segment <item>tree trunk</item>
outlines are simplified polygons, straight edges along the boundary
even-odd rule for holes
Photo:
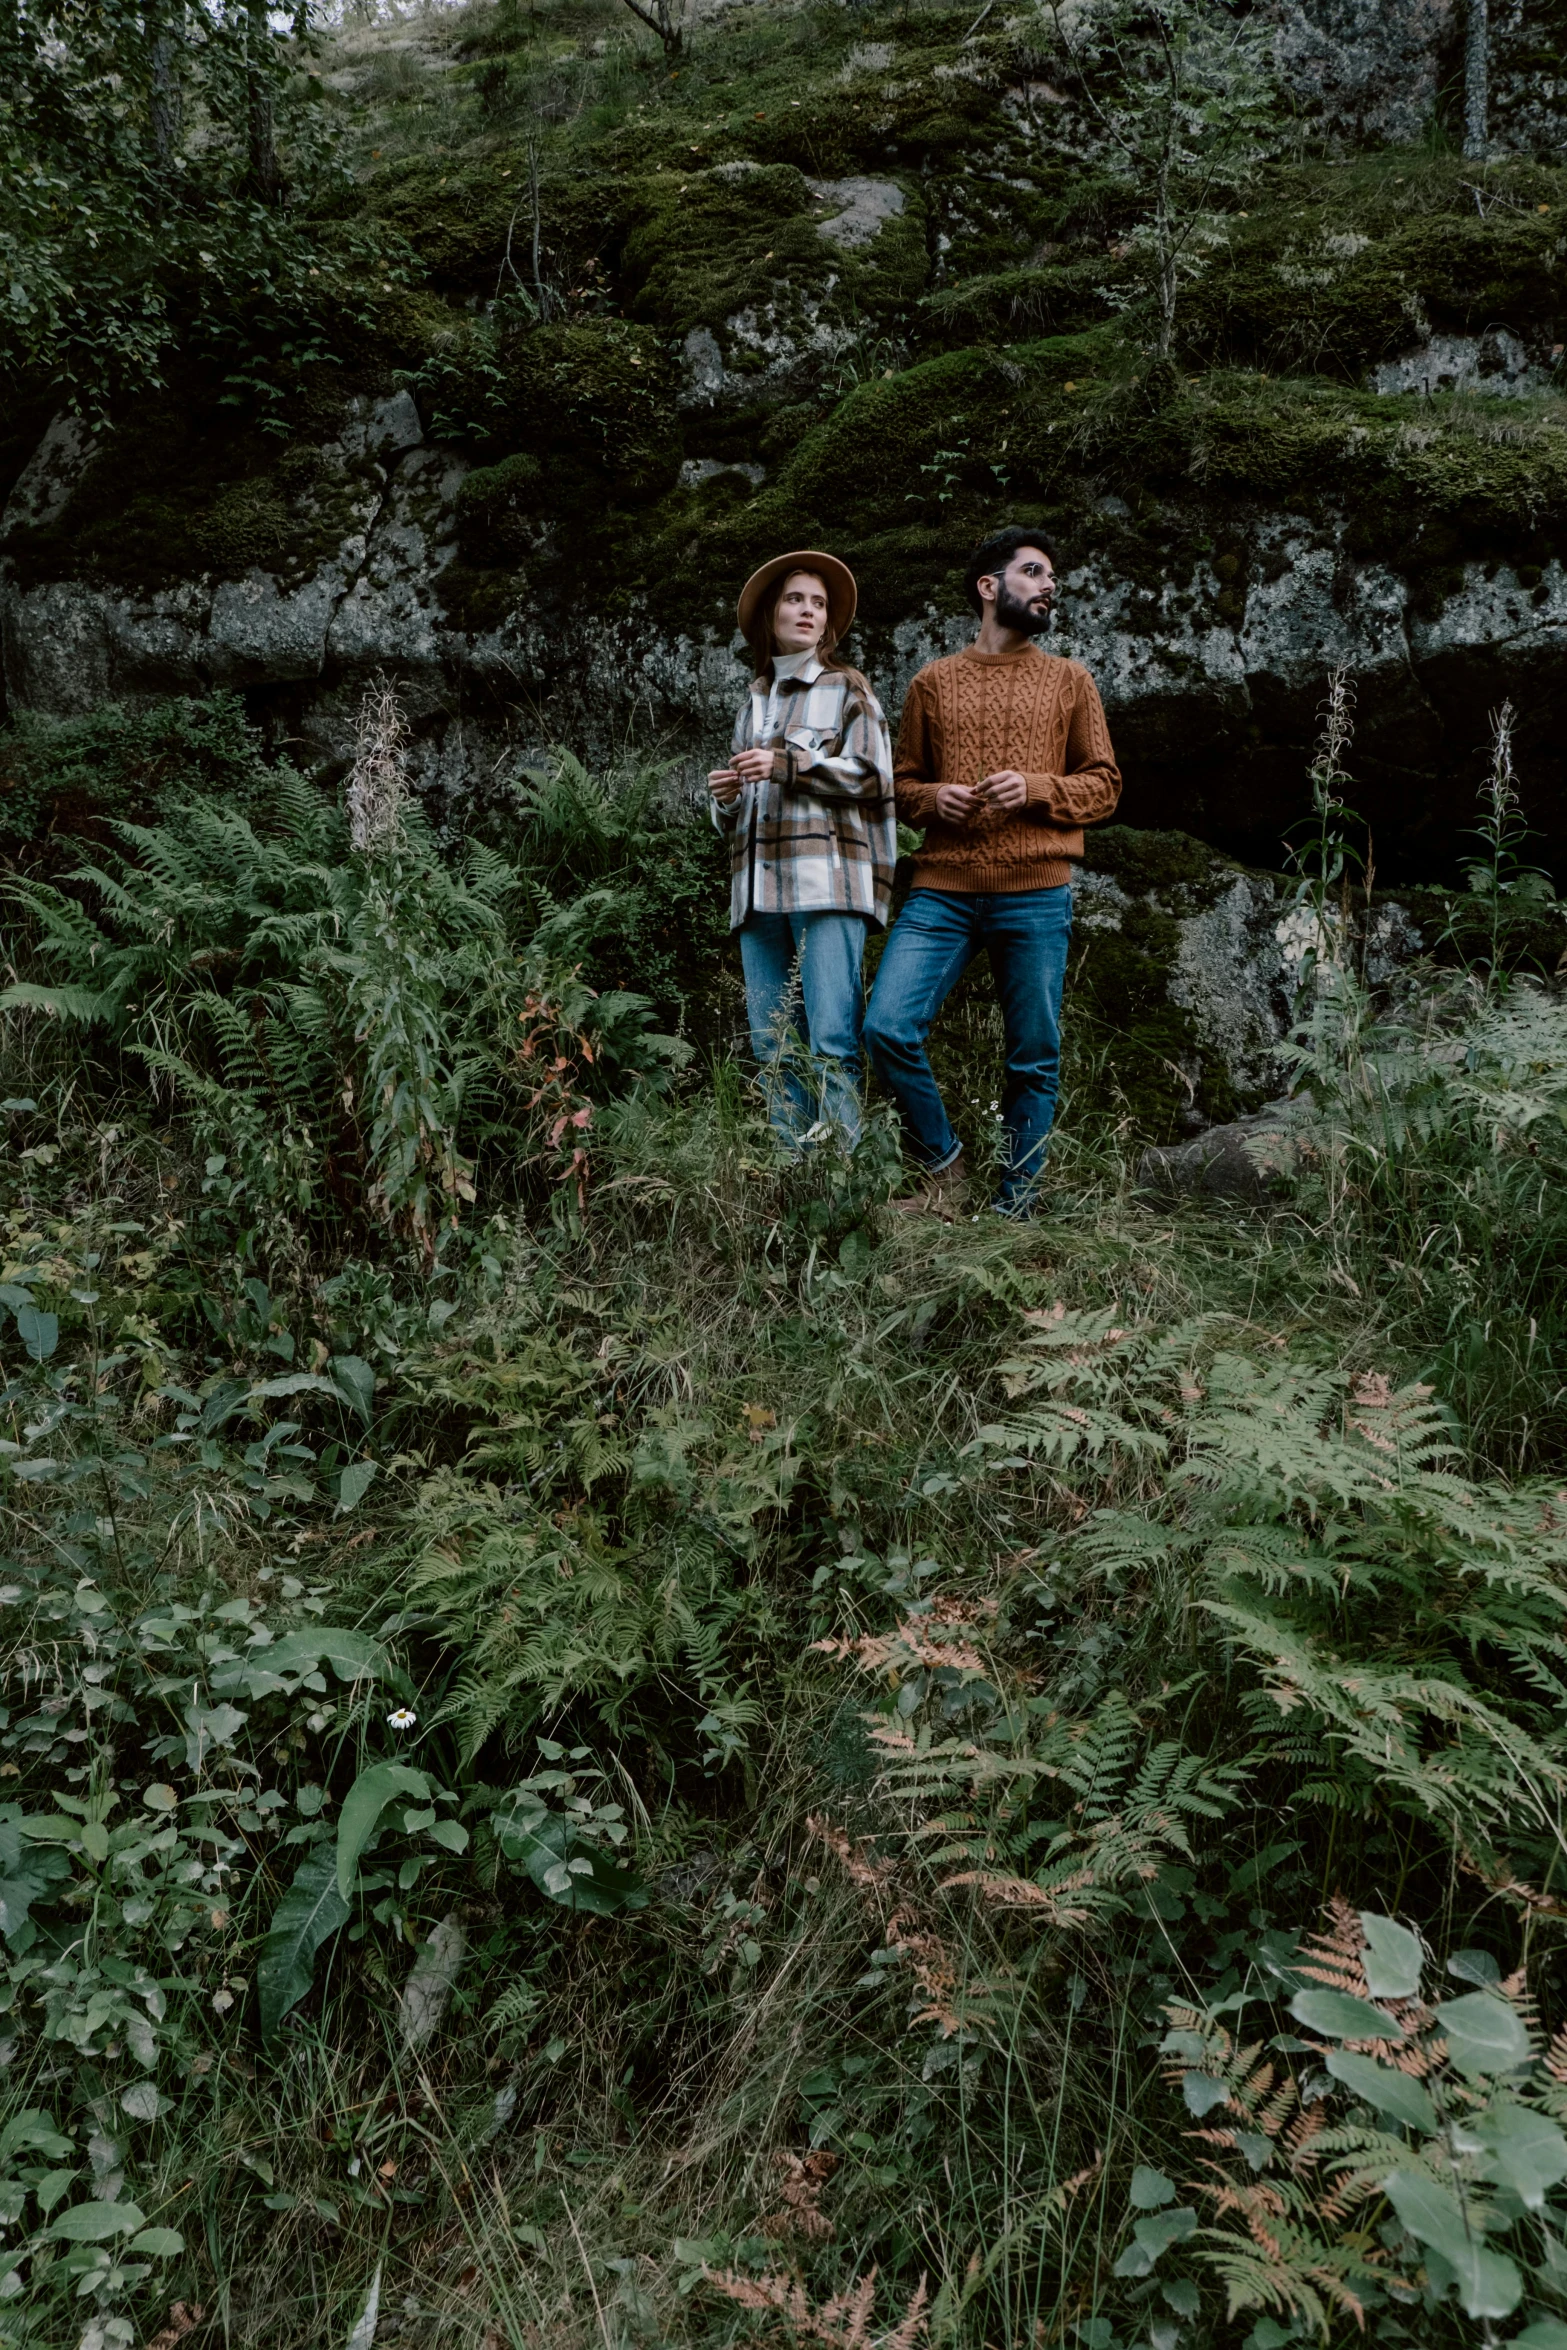
[[[626,0],[626,5],[659,38],[667,61],[679,57],[683,52],[684,30],[684,0],[655,0],[652,8],[643,4],[643,0]]]
[[[155,33],[151,46],[150,67],[149,111],[155,164],[159,173],[166,174],[172,170],[179,147],[182,127],[181,98],[175,63],[177,50],[174,34],[166,28]]]
[[[1464,127],[1463,150],[1466,157],[1482,160],[1488,152],[1488,83],[1489,49],[1488,0],[1468,0],[1464,68]]]
[[[1176,228],[1172,210],[1170,183],[1171,159],[1167,137],[1156,180],[1154,225],[1159,313],[1156,358],[1161,362],[1169,361],[1172,349],[1178,292]]]
[[[276,151],[267,0],[246,0],[247,26],[246,59],[248,160],[252,186],[265,204],[274,205],[280,201],[283,179]]]

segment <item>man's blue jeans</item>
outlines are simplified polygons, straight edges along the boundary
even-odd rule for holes
[[[987,950],[1004,1021],[1006,1075],[1001,1107],[1009,1141],[1008,1160],[996,1205],[1008,1212],[1025,1212],[1042,1168],[1059,1089],[1061,1004],[1072,916],[1071,889],[1064,886],[981,896],[917,888],[909,897],[891,933],[878,971],[864,1026],[864,1041],[877,1074],[897,1101],[909,1153],[927,1172],[939,1172],[956,1160],[961,1150],[938,1091],[925,1047],[947,993],[976,953]]]
[[[863,1001],[861,971],[867,923],[861,915],[823,911],[794,914],[752,913],[739,932],[752,1049],[762,1072],[771,1122],[788,1148],[797,1150],[823,1123],[835,1131],[843,1150],[853,1150],[861,1134],[860,1041]]]

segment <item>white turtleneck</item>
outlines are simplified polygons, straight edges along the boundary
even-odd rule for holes
[[[814,648],[790,654],[774,654],[773,673],[765,714],[765,741],[769,744],[775,743],[780,733],[780,705],[779,686],[785,680],[793,680],[821,668]]]

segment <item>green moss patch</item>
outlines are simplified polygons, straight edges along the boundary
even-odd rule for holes
[[[194,576],[237,577],[256,567],[290,581],[306,577],[331,557],[354,526],[357,506],[371,477],[369,462],[328,467],[313,440],[278,441],[208,404],[140,409],[105,439],[61,514],[40,529],[15,531],[5,543],[20,585],[65,575],[135,590]],[[316,425],[322,433],[340,423],[345,402],[338,391]]]
[[[1197,281],[1184,297],[1180,336],[1191,355],[1356,377],[1377,361],[1411,346],[1429,329],[1475,333],[1502,326],[1529,337],[1551,336],[1567,303],[1567,174],[1528,165],[1498,167],[1484,216],[1476,210],[1473,167],[1397,171],[1393,158],[1378,170],[1336,171],[1326,166],[1271,177],[1249,210],[1232,216],[1205,252]]]
[[[903,211],[886,219],[866,244],[847,248],[821,233],[834,207],[812,193],[805,175],[792,165],[734,165],[640,182],[644,217],[625,242],[621,265],[633,314],[675,332],[700,324],[719,328],[730,315],[766,301],[780,283],[837,293],[839,308],[852,304],[876,311],[912,302],[923,288],[928,267],[923,206],[916,185],[902,185]]]
[[[1126,265],[1097,253],[1079,259],[1037,267],[1016,268],[960,281],[926,297],[920,329],[934,341],[959,347],[979,342],[1013,343],[1057,335],[1073,335],[1103,322],[1109,314],[1108,290],[1126,281]]]

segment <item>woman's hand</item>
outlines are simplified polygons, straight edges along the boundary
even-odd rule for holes
[[[709,789],[712,796],[720,805],[728,806],[738,798],[742,789],[742,779],[733,767],[710,772],[708,776]]]
[[[775,753],[769,748],[749,748],[735,755],[731,762],[732,770],[741,781],[763,781],[772,774]]]

